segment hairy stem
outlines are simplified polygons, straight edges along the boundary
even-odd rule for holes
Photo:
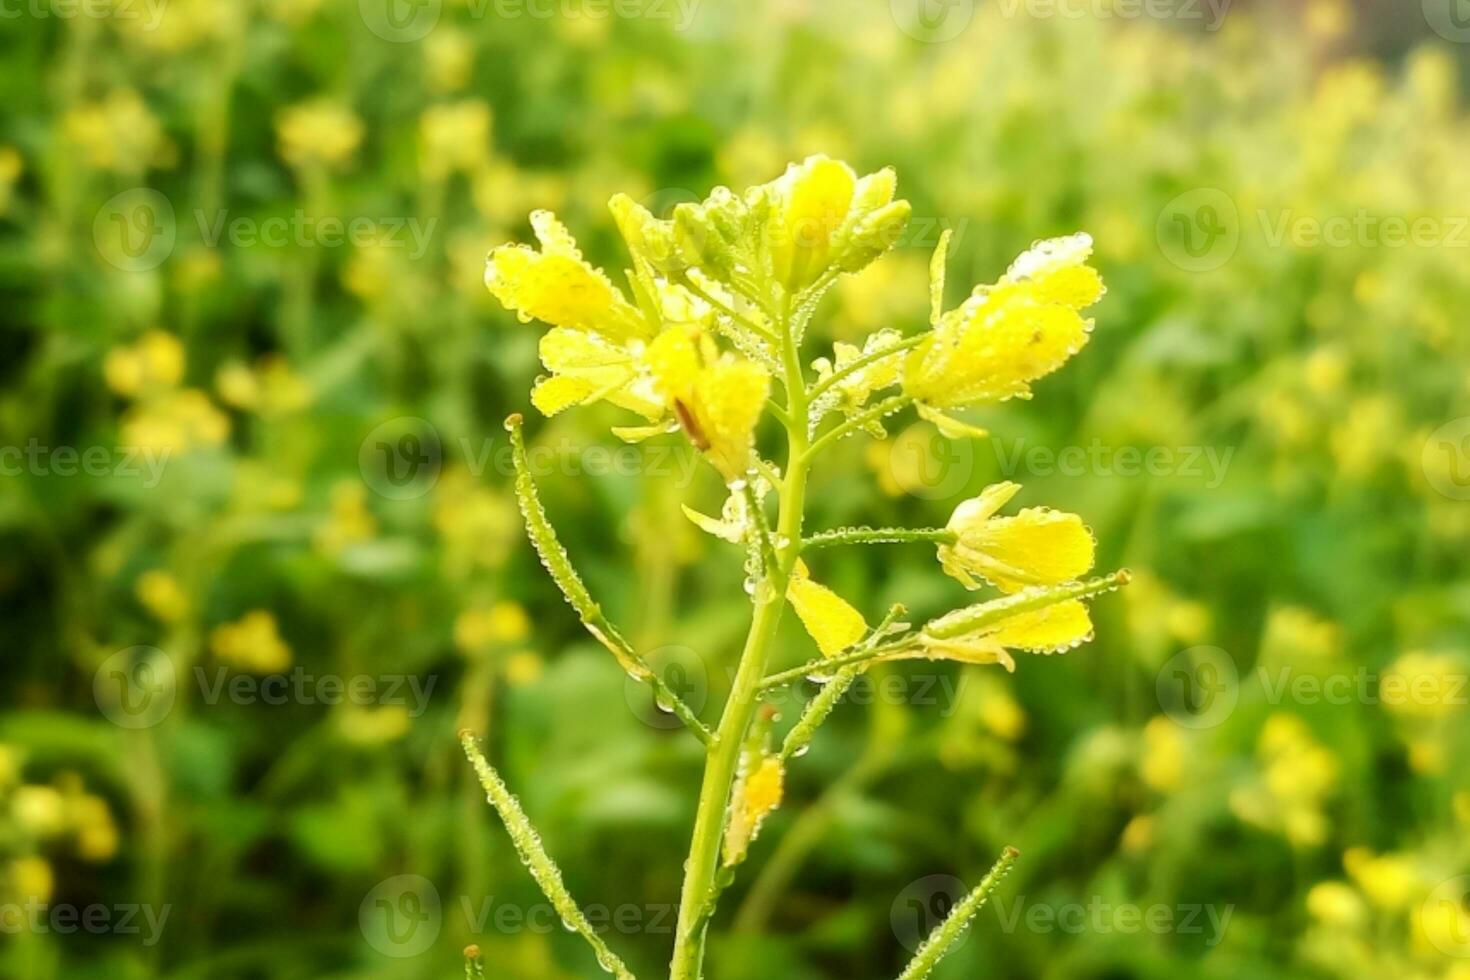
[[[716,896],[716,874],[732,788],[736,778],[742,743],[758,708],[761,684],[786,601],[786,586],[800,551],[809,462],[807,430],[808,409],[800,363],[789,331],[789,314],[783,321],[789,425],[789,465],[780,489],[777,540],[783,542],[760,589],[736,677],[713,741],[709,747],[680,902],[670,980],[700,980],[706,935]]]

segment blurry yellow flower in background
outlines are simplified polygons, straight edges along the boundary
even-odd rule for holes
[[[155,569],[142,573],[135,582],[134,591],[139,601],[151,614],[164,623],[177,623],[186,617],[190,609],[188,599],[178,581],[170,573]]]
[[[0,217],[8,212],[11,202],[14,186],[24,171],[24,160],[18,150],[9,145],[0,145]]]
[[[989,487],[978,496],[958,505],[946,527],[957,535],[955,543],[938,545],[938,556],[944,571],[972,590],[982,586],[977,577],[1006,592],[1015,592],[1033,585],[1057,584],[1077,579],[1094,567],[1095,539],[1078,516],[1042,508],[1026,508],[1013,517],[994,516],[1021,488],[1018,483],[1004,482]]]
[[[125,445],[160,452],[186,452],[199,447],[218,446],[224,442],[230,431],[229,419],[212,404],[204,393],[196,389],[182,389],[165,393],[135,406],[123,419],[121,431]]]
[[[315,530],[313,538],[314,546],[325,555],[336,556],[349,547],[372,539],[377,534],[378,524],[367,505],[367,492],[361,480],[343,479],[333,484],[330,493],[330,502],[327,520]]]
[[[1403,853],[1376,854],[1365,847],[1353,847],[1343,854],[1343,864],[1349,875],[1373,904],[1381,909],[1392,911],[1402,910],[1419,897],[1424,888],[1424,883],[1413,856]]]
[[[1306,722],[1296,715],[1277,713],[1268,718],[1258,739],[1257,754],[1261,769],[1258,777],[1231,792],[1229,799],[1231,809],[1239,819],[1282,835],[1296,847],[1317,847],[1326,841],[1328,828],[1323,805],[1338,783],[1338,763],[1333,754],[1316,740]]]
[[[265,355],[252,367],[239,361],[229,361],[222,365],[216,375],[216,388],[222,401],[235,408],[259,413],[262,417],[273,417],[297,412],[311,404],[314,394],[309,383],[292,369],[288,361],[280,355]]]
[[[536,682],[544,673],[544,661],[538,653],[530,650],[520,650],[510,655],[505,661],[505,678],[513,686],[523,686]]]
[[[1341,628],[1335,623],[1325,619],[1311,610],[1299,606],[1283,605],[1273,607],[1268,616],[1261,644],[1263,657],[1275,660],[1302,657],[1315,660],[1335,659],[1342,651]]]
[[[223,662],[244,671],[261,674],[279,673],[288,669],[292,662],[292,652],[279,633],[275,617],[270,611],[255,610],[247,613],[237,621],[216,627],[210,634],[210,646],[215,655]]]
[[[1306,908],[1313,918],[1325,925],[1346,930],[1359,930],[1367,924],[1368,910],[1361,895],[1348,884],[1338,881],[1324,881],[1312,886],[1306,897]]]
[[[113,348],[104,359],[104,376],[110,388],[118,394],[134,397],[147,394],[159,388],[173,388],[182,381],[185,367],[185,352],[182,344],[174,334],[155,329],[145,333],[132,345]]]
[[[17,899],[23,902],[28,900],[40,903],[48,902],[54,893],[55,877],[50,862],[36,855],[12,859],[6,867],[6,878],[10,893]]]
[[[1470,689],[1467,685],[1467,665],[1464,658],[1451,653],[1414,650],[1405,653],[1388,666],[1380,679],[1379,698],[1387,711],[1401,718],[1427,720],[1446,718],[1464,709]]]
[[[85,103],[71,108],[61,120],[61,133],[66,142],[80,153],[82,161],[91,168],[135,175],[165,160],[169,146],[163,127],[140,96],[132,89],[118,89],[96,102]]]
[[[442,474],[434,492],[433,522],[440,539],[446,574],[453,579],[462,579],[481,569],[494,569],[503,564],[513,543],[519,541],[521,532],[520,516],[512,499],[483,485],[463,467],[448,467]]]
[[[1140,776],[1149,787],[1161,793],[1169,793],[1179,788],[1183,782],[1186,764],[1187,744],[1186,735],[1179,726],[1166,716],[1156,716],[1148,721],[1143,729],[1142,752],[1140,763]]]
[[[282,158],[291,165],[304,168],[320,166],[339,167],[350,161],[362,140],[365,131],[362,122],[347,106],[327,98],[318,98],[284,109],[278,116],[276,124],[279,151]]]
[[[412,722],[408,707],[402,705],[360,706],[344,705],[335,713],[339,730],[344,738],[357,745],[368,747],[380,746],[398,740],[409,732]]]
[[[489,104],[479,99],[467,99],[462,101],[432,106],[426,109],[420,118],[419,135],[420,169],[429,180],[441,180],[456,172],[471,174],[478,172],[489,160],[491,148],[492,113]]]
[[[463,31],[445,25],[441,25],[423,40],[421,47],[424,55],[427,80],[432,89],[442,92],[449,92],[461,90],[469,83],[473,69],[474,47],[471,38]]]
[[[531,625],[528,614],[519,603],[503,600],[491,606],[466,609],[457,616],[454,626],[455,643],[463,653],[477,655],[493,648],[520,644],[529,636]]]
[[[53,786],[41,784],[27,784],[17,788],[10,797],[10,815],[22,831],[31,837],[45,839],[57,836],[65,830],[66,824],[65,800],[61,792]]]

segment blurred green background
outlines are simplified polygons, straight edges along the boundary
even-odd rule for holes
[[[867,171],[892,164],[917,216],[896,252],[833,294],[812,353],[880,328],[924,324],[927,262],[943,228],[955,231],[951,302],[1040,237],[1089,230],[1109,289],[1091,346],[1028,401],[981,412],[991,441],[947,445],[925,424],[845,442],[815,476],[810,526],[943,524],[955,504],[1001,478],[1025,484],[1021,501],[1080,512],[1099,535],[1101,567],[1132,567],[1134,585],[1097,603],[1098,639],[1062,658],[1023,657],[1017,672],[920,663],[877,668],[820,733],[722,910],[709,974],[714,980],[894,977],[919,937],[1009,843],[1023,860],[937,978],[1470,978],[1470,691],[1470,121],[1462,110],[1470,12],[1460,0],[1384,4],[998,0],[554,0],[14,0],[0,10],[0,640],[0,976],[20,978],[453,978],[466,942],[482,946],[492,976],[532,980],[599,976],[583,945],[555,922],[464,765],[453,732],[473,727],[537,823],[575,893],[642,977],[665,963],[702,755],[580,629],[520,537],[500,420],[527,407],[538,332],[496,307],[481,284],[486,250],[527,234],[530,209],[554,208],[600,266],[623,269],[605,201],[622,190],[661,213],[722,183],[742,188],[820,151]],[[607,434],[617,414],[603,407],[530,424],[546,504],[601,602],[708,719],[717,716],[749,612],[737,556],[698,534],[679,507],[719,508],[721,482],[673,436],[632,449]],[[965,601],[925,547],[821,555],[821,576],[874,618],[895,600],[926,617]],[[807,659],[810,642],[789,622],[780,665]]]

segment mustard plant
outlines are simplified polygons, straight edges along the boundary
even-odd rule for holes
[[[530,393],[533,405],[546,416],[596,402],[609,402],[638,418],[614,433],[630,442],[681,432],[721,475],[730,493],[719,517],[685,511],[700,528],[742,550],[752,616],[728,700],[711,728],[671,689],[594,601],[544,510],[529,469],[520,415],[509,418],[516,491],[531,542],[558,587],[590,633],[705,746],[705,766],[679,906],[670,978],[701,978],[706,937],[718,905],[767,818],[782,803],[786,775],[850,685],[873,663],[905,659],[938,659],[1015,669],[1013,650],[1047,654],[1073,649],[1093,635],[1086,601],[1127,581],[1126,571],[1092,579],[1095,540],[1078,516],[1037,507],[999,516],[1020,487],[1003,482],[958,505],[945,528],[843,528],[811,532],[805,522],[808,478],[825,451],[855,432],[884,436],[883,420],[910,407],[955,440],[984,436],[956,413],[975,404],[1030,396],[1032,383],[1056,370],[1087,343],[1093,323],[1082,314],[1105,293],[1085,233],[1035,244],[994,284],[980,285],[958,308],[944,308],[947,234],[931,260],[930,323],[916,334],[881,329],[860,346],[836,343],[831,355],[807,359],[808,329],[833,283],[878,261],[899,239],[912,213],[890,168],[861,178],[846,164],[819,155],[740,195],[719,187],[701,204],[682,204],[664,221],[621,194],[610,205],[631,257],[627,294],[584,259],[569,231],[548,211],[530,216],[540,248],[506,244],[490,253],[485,278],[491,294],[523,320],[550,324],[539,345],[546,374]],[[904,542],[932,542],[942,569],[969,589],[991,588],[999,594],[915,626],[896,605],[874,626],[849,602],[815,579],[803,558],[825,548]],[[622,979],[633,975],[584,918],[519,804],[466,730],[461,743],[524,863],[570,929],[584,936],[604,970]],[[920,947],[902,980],[923,978],[952,946],[1018,855],[1008,847],[993,870]],[[817,655],[799,666],[772,671],[773,640],[788,605],[811,636]],[[774,737],[775,712],[761,707],[773,692],[806,677],[822,685],[783,738]],[[766,418],[784,439],[784,463],[769,458],[760,435]]]

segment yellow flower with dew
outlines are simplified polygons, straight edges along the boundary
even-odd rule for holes
[[[1031,395],[1031,384],[1058,369],[1087,343],[1093,324],[1080,313],[1098,301],[1105,291],[1100,275],[1087,262],[1093,249],[1090,235],[1081,234],[1037,243],[1014,262],[1004,277],[993,285],[978,287],[969,299],[952,311],[941,313],[944,245],[935,254],[933,333],[906,359],[903,389],[916,400],[924,414],[940,424],[950,421],[941,410]]]
[[[818,155],[792,167],[769,187],[774,205],[770,236],[770,258],[774,278],[791,296],[816,282],[835,267],[848,271],[857,271],[891,248],[907,223],[912,209],[907,201],[894,201],[897,179],[891,168],[861,178],[845,163]]]
[[[362,122],[350,108],[329,98],[317,98],[287,108],[280,113],[276,121],[279,154],[288,164],[303,168],[326,166],[337,167],[349,162],[362,141],[364,130]]]
[[[265,674],[279,673],[289,668],[292,662],[292,652],[280,635],[274,614],[264,610],[253,610],[234,622],[218,626],[210,633],[210,647],[220,660],[239,669],[254,673]]]
[[[663,332],[648,348],[647,358],[657,391],[666,399],[686,436],[704,453],[729,482],[745,478],[751,470],[755,431],[770,390],[770,375],[758,365],[718,351],[706,333],[692,335],[688,330],[677,327]]]
[[[766,818],[781,804],[784,794],[785,769],[780,760],[773,757],[764,757],[753,771],[739,778],[734,790],[730,816],[723,847],[725,864],[729,866],[740,862],[757,836]]]
[[[973,590],[981,587],[981,580],[1011,594],[1033,585],[1057,584],[1078,579],[1093,568],[1096,545],[1092,534],[1077,515],[1040,508],[1026,508],[1013,517],[994,516],[1022,489],[1018,483],[1004,482],[990,486],[979,495],[958,505],[946,527],[954,536],[953,542],[938,545],[938,557],[945,572]]]
[[[1008,672],[1014,672],[1016,665],[1010,651],[1017,650],[1046,655],[1065,652],[1089,641],[1093,635],[1093,627],[1087,607],[1082,601],[1073,599],[1039,609],[1019,613],[974,631],[955,636],[937,636],[927,631],[921,634],[919,651],[912,654],[902,654],[898,659],[909,659],[918,656],[930,659],[944,659],[977,665],[1001,664]],[[930,624],[930,628],[945,626],[950,617],[942,617]]]
[[[188,598],[175,577],[165,571],[154,569],[140,575],[134,585],[135,594],[144,607],[155,617],[165,623],[178,623],[187,616],[190,608]]]
[[[812,580],[804,562],[797,561],[787,585],[787,598],[802,623],[824,656],[832,657],[851,647],[863,638],[868,628],[863,615],[830,589]]]

